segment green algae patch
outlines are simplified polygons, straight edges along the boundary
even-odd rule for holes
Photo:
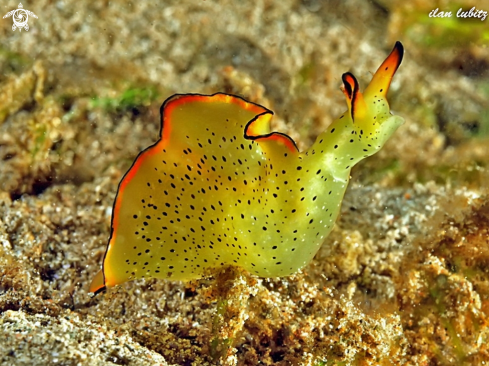
[[[120,112],[129,111],[135,108],[142,107],[147,107],[158,98],[160,94],[155,87],[132,87],[123,91],[120,95],[112,97],[93,97],[90,101],[89,108],[101,108],[108,112]]]

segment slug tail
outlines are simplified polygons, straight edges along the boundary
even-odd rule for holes
[[[93,279],[91,284],[90,287],[89,291],[93,293],[96,295],[106,289],[104,277],[103,272],[104,271],[100,270]]]

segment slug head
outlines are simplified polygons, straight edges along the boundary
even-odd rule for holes
[[[359,85],[354,75],[348,72],[343,74],[342,78],[344,85],[342,89],[346,97],[348,106],[348,114],[352,121],[357,133],[361,133],[367,136],[374,136],[380,140],[380,147],[386,141],[403,121],[400,117],[391,115],[389,105],[386,96],[394,75],[402,61],[404,51],[401,42],[396,42],[393,50],[377,70],[368,86],[363,94],[359,91]]]

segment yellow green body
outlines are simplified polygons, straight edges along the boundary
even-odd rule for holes
[[[301,153],[287,135],[269,132],[269,123],[272,112],[263,107],[226,94],[202,95],[175,95],[162,105],[162,123],[161,140],[141,153],[121,182],[114,206],[111,235],[101,272],[95,277],[90,290],[94,292],[137,278],[160,278],[186,280],[198,278],[221,266],[237,265],[261,277],[289,276],[310,262],[331,230],[339,212],[352,167],[358,162],[378,151],[402,122],[402,118],[390,115],[386,94],[392,78],[402,59],[403,49],[399,42],[379,69],[363,96],[353,75],[343,74],[344,90],[349,109],[325,131],[307,151]]]

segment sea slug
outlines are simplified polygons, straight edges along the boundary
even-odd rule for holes
[[[391,115],[386,95],[393,76],[402,61],[403,47],[399,41],[374,75],[364,94],[360,93],[358,82],[350,72],[342,75],[348,109],[323,132],[306,152],[299,152],[293,140],[286,135],[270,131],[269,122],[273,114],[270,110],[236,96],[219,93],[212,95],[183,94],[171,96],[161,107],[161,137],[155,144],[140,153],[120,183],[113,210],[111,235],[103,262],[103,268],[93,280],[89,291],[96,292],[137,278],[156,278],[189,280],[201,277],[210,271],[225,265],[239,266],[258,276],[271,277],[290,275],[310,262],[333,227],[349,180],[351,168],[361,160],[377,152],[403,122],[402,118]]]

